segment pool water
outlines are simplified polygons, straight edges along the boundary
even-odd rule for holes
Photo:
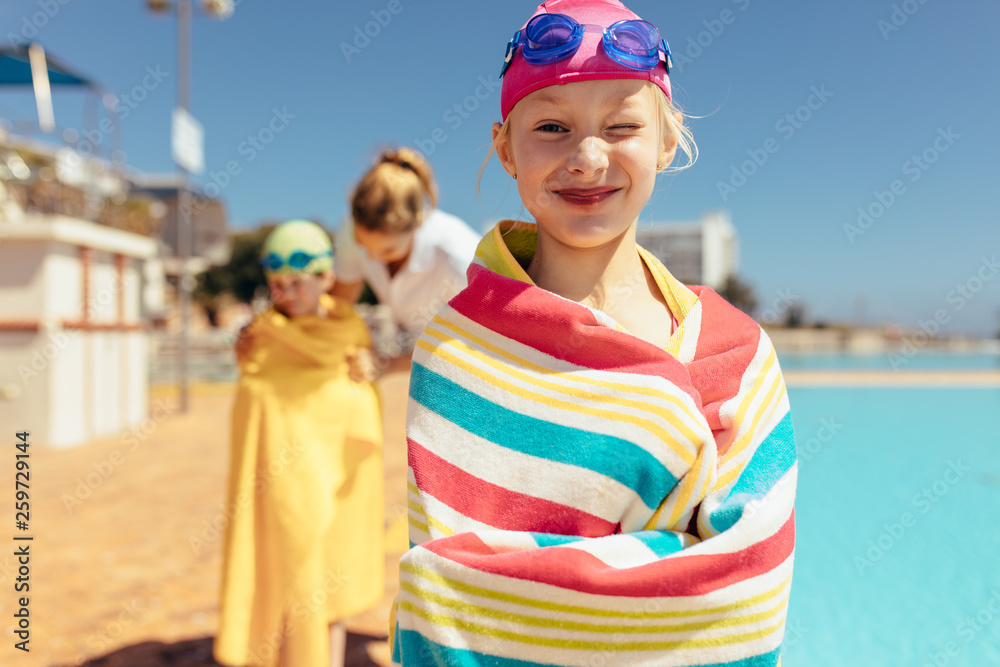
[[[782,664],[786,667],[933,666],[1000,666],[1000,389],[795,388],[788,390],[799,451],[796,561]]]

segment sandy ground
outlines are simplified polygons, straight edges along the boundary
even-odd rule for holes
[[[221,514],[227,473],[232,386],[195,386],[189,413],[180,415],[170,392],[153,392],[150,421],[124,434],[68,450],[45,449],[40,442],[30,448],[31,521],[28,532],[14,530],[14,424],[7,425],[5,454],[0,462],[0,488],[5,499],[0,505],[0,541],[0,662],[4,666],[158,667],[163,665],[212,666],[211,643],[217,624],[221,537],[211,525]],[[406,372],[386,375],[379,384],[384,406],[388,554],[385,562],[387,582],[384,598],[376,608],[349,621],[349,666],[388,665],[386,631],[390,604],[396,593],[398,556],[406,549],[406,460],[403,418],[408,380]],[[14,534],[30,535],[30,654],[16,649],[11,621],[20,595],[13,590],[17,573]]]

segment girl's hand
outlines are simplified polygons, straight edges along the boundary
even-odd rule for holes
[[[379,375],[379,365],[376,358],[371,349],[367,348],[362,348],[347,356],[348,366],[348,375],[351,380],[355,382],[366,382],[375,380]]]
[[[234,351],[236,355],[238,364],[248,359],[253,351],[254,343],[252,332],[252,323],[242,326],[239,332],[234,343]]]

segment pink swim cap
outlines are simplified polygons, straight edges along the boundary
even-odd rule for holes
[[[548,64],[533,65],[525,61],[521,52],[523,47],[518,48],[503,78],[501,97],[501,116],[505,121],[510,111],[521,98],[539,89],[549,86],[598,79],[631,79],[648,80],[660,87],[669,99],[671,95],[669,76],[662,65],[648,71],[632,69],[616,62],[607,55],[603,46],[601,33],[585,32],[580,47],[571,57]],[[556,13],[568,15],[581,24],[592,24],[607,27],[618,21],[641,19],[618,0],[548,0],[539,5],[532,17],[545,13]]]

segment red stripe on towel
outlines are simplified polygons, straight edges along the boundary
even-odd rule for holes
[[[554,502],[520,493],[483,480],[468,473],[428,450],[412,439],[408,437],[408,458],[419,488],[458,512],[474,520],[503,530],[543,532],[556,534],[595,537],[614,534],[617,528],[616,524],[583,511]]]
[[[466,317],[500,335],[567,362],[587,368],[667,378],[684,391],[699,400],[684,366],[664,350],[637,338],[602,325],[587,308],[530,285],[492,272],[473,263],[468,270],[470,282],[486,283],[460,293],[448,304]],[[543,322],[535,315],[540,312],[547,314]],[[608,350],[616,350],[612,356]]]
[[[556,546],[528,551],[496,553],[472,532],[426,542],[422,547],[450,560],[481,571],[513,578],[538,582],[584,593],[628,597],[683,596],[703,595],[768,572],[781,564],[792,554],[795,530],[793,513],[781,528],[771,536],[742,550],[731,553],[669,557],[647,565],[626,569],[613,568],[591,555],[580,550]]]
[[[686,367],[702,398],[705,416],[714,432],[722,427],[718,411],[722,405],[739,394],[742,380],[758,349],[761,331],[756,322],[724,301],[720,296],[708,287],[690,286],[702,303],[701,335],[698,341],[694,359]],[[715,335],[704,335],[711,331]]]

